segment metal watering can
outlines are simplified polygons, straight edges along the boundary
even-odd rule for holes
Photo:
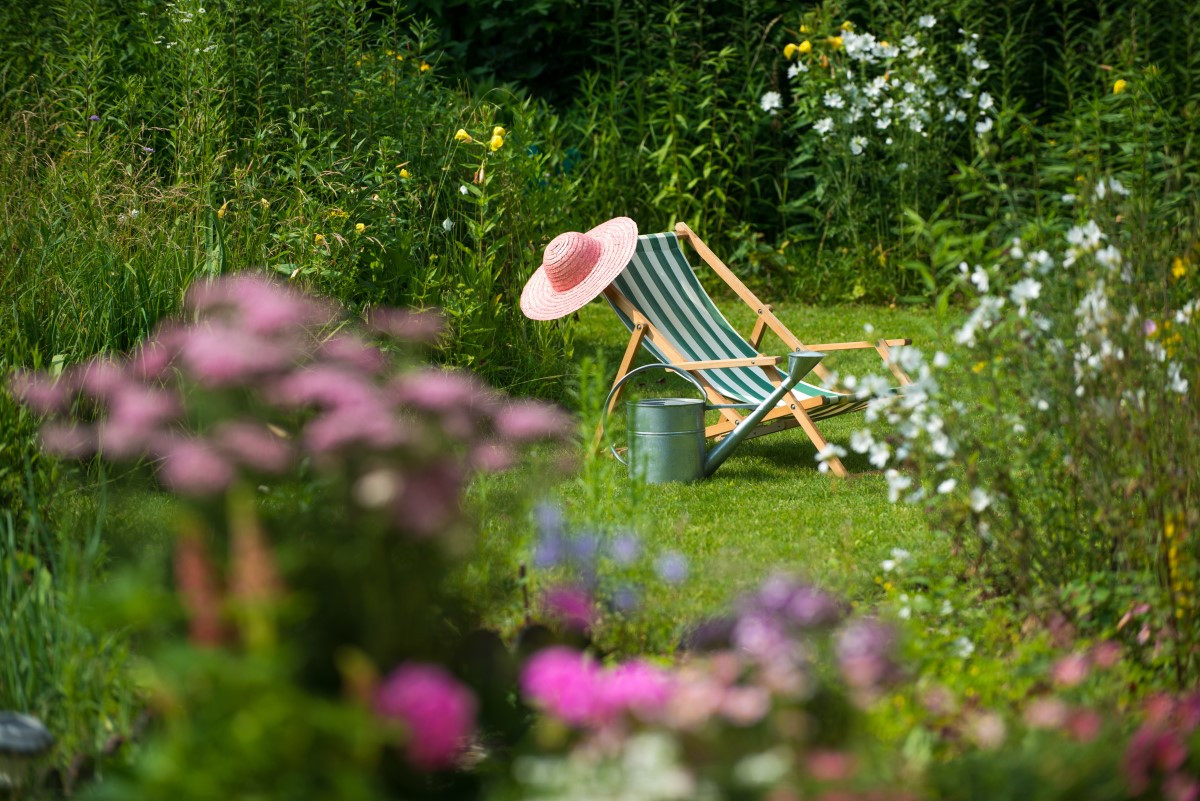
[[[629,462],[622,459],[615,446],[610,447],[614,456],[629,467],[630,475],[654,484],[675,481],[689,482],[709,476],[721,465],[750,432],[825,355],[821,352],[796,351],[789,354],[787,375],[775,391],[757,407],[752,404],[709,405],[705,399],[659,398],[626,402],[629,444]],[[704,415],[707,410],[732,407],[754,409],[710,451],[706,452]],[[621,386],[636,374],[656,368],[671,370],[690,382],[704,395],[704,389],[694,377],[673,365],[656,363],[632,370],[613,387],[605,402],[605,410]]]

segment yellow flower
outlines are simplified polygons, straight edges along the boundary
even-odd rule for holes
[[[431,65],[424,61],[421,61],[419,68],[420,72],[425,72],[431,69]]]
[[[504,138],[500,135],[494,135],[491,139],[489,144],[490,148],[493,152],[498,151],[504,144]]]
[[[405,169],[401,169],[399,173],[400,178],[405,179],[410,178],[410,172]]]
[[[799,53],[803,54],[807,54],[811,52],[812,48],[812,44],[809,40],[805,40],[798,45],[798,49]]]
[[[227,211],[229,201],[226,200],[218,210],[217,213],[218,219],[223,219]]]
[[[328,217],[331,219],[344,219],[349,216],[347,212],[339,208],[332,208],[328,213]]]
[[[389,49],[385,51],[385,52],[387,56],[391,56],[395,55],[395,51]]]
[[[460,128],[454,136],[455,140],[462,143],[469,143],[473,141],[471,136],[464,129]]]
[[[1122,93],[1127,88],[1128,84],[1126,80],[1122,79],[1118,79],[1113,85],[1113,93],[1118,94]]]
[[[361,234],[365,231],[365,224],[358,222],[355,227],[356,233]]]
[[[832,37],[829,37],[827,41],[835,50],[840,50],[843,46],[843,38],[840,36],[836,36]]]
[[[1187,266],[1181,257],[1176,257],[1173,262],[1172,267],[1172,275],[1177,280],[1183,278],[1187,272]]]
[[[854,25],[851,21],[847,20],[840,25],[841,30],[846,31],[850,31],[854,30]]]
[[[492,133],[493,137],[496,136],[506,136],[507,133],[504,127],[500,126],[494,126]]]
[[[270,202],[264,197],[260,199],[259,204],[264,210],[270,208]]]
[[[980,361],[971,368],[973,372],[978,373],[982,372],[986,367],[986,361]]]
[[[808,26],[802,24],[799,29],[799,32],[803,33],[807,33],[811,31],[810,30]]]
[[[317,233],[314,237],[314,245],[320,246],[326,244],[326,239],[323,234]]]
[[[783,53],[786,60],[792,60],[799,50],[799,45],[793,43],[789,43],[783,48]]]
[[[404,60],[404,56],[401,54],[396,54],[396,56],[395,57],[397,61],[401,62]]]

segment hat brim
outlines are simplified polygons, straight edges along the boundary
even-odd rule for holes
[[[603,292],[620,274],[629,263],[635,253],[638,232],[636,223],[628,217],[617,217],[586,231],[586,235],[599,241],[602,249],[595,265],[585,278],[569,290],[558,292],[551,285],[544,266],[539,266],[524,287],[520,302],[521,311],[528,317],[537,320],[551,320],[560,318],[580,309]]]

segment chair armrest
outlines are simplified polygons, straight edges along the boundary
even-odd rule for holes
[[[829,351],[876,348],[880,341],[873,342],[857,341],[857,342],[806,344],[805,348],[816,351]],[[890,347],[911,345],[912,339],[887,339],[882,340],[884,344]]]
[[[731,359],[725,359],[679,362],[673,363],[672,366],[686,371],[727,368],[763,366],[774,366],[779,364],[783,357],[761,356]]]

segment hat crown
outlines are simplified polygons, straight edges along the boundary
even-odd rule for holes
[[[548,281],[555,291],[564,292],[574,287],[584,280],[595,266],[601,256],[602,246],[598,240],[579,232],[566,232],[554,238],[545,249],[543,263]]]

